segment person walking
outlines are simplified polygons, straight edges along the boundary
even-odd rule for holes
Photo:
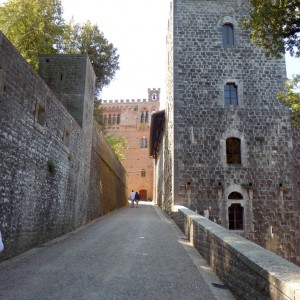
[[[135,193],[135,200],[137,209],[138,208],[138,204],[140,199],[140,196],[138,192]]]
[[[135,192],[132,190],[130,194],[131,205],[132,209],[134,206],[135,196]]]
[[[0,251],[1,253],[4,249],[4,245],[3,245],[1,231],[0,232]]]

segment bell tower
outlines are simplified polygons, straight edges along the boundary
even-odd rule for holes
[[[154,101],[159,102],[160,100],[160,88],[156,89],[155,88],[151,89],[149,87],[148,92],[148,101],[151,102],[149,101]]]

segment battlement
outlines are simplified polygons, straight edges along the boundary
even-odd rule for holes
[[[113,100],[103,100],[101,99],[98,101],[102,104],[107,104],[112,103],[116,104],[125,103],[135,103],[150,102],[146,99],[124,99],[126,100],[122,99],[118,100],[119,99]]]
[[[113,100],[99,99],[99,103],[102,104],[114,104],[131,103],[144,103],[152,101],[158,101],[159,103],[160,95],[160,88],[156,89],[157,88],[148,88],[148,99],[117,99]]]

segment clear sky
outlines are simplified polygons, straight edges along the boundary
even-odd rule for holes
[[[64,16],[67,21],[73,15],[76,22],[83,22],[89,19],[93,23],[97,23],[106,38],[118,49],[120,66],[120,70],[117,71],[115,79],[103,91],[99,98],[108,100],[113,99],[140,99],[147,98],[147,88],[160,88],[163,95],[165,87],[166,59],[166,36],[169,7],[169,0],[86,0],[82,1],[76,0],[62,0],[62,4],[64,9]]]

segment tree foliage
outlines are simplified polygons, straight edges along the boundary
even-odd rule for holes
[[[285,91],[279,92],[277,97],[280,101],[289,106],[292,112],[292,117],[291,115],[293,125],[298,128],[300,127],[300,93],[298,92],[300,87],[299,85],[300,81],[300,75],[296,75],[291,79],[287,80],[285,84]]]
[[[57,53],[57,47],[60,43],[64,27],[64,21],[62,17],[62,8],[60,0],[11,0],[0,6],[0,29],[14,45],[25,59],[37,70],[38,64],[38,54],[43,53]]]
[[[98,95],[103,87],[109,84],[115,75],[115,73],[119,68],[117,49],[106,39],[96,24],[93,24],[89,21],[83,24],[75,23],[72,18],[71,21],[66,25],[66,29],[63,41],[62,50],[64,53],[75,54],[80,54],[85,53],[89,56],[97,78],[96,81],[96,91]]]
[[[96,93],[100,93],[103,87],[109,84],[119,67],[117,49],[107,40],[99,29],[97,25],[93,25],[88,21],[82,25],[71,20],[67,25],[62,16],[63,11],[61,0],[9,0],[0,6],[0,29],[13,44],[25,59],[37,70],[38,66],[38,54],[53,54],[57,53],[74,54],[80,54],[84,53],[88,54],[94,69],[96,76]]]
[[[244,21],[244,27],[252,30],[251,35],[251,40],[259,46],[263,46],[266,50],[266,54],[278,58],[282,56],[286,51],[293,55],[300,56],[300,4],[299,0],[248,0],[252,6],[252,10],[249,19]]]
[[[125,155],[124,152],[127,146],[127,142],[124,137],[116,135],[110,134],[112,135],[107,135],[106,138],[107,142],[109,143],[118,159],[121,161],[125,159]]]
[[[103,133],[106,134],[105,126],[104,121],[104,113],[105,109],[100,105],[98,105],[95,101],[94,112],[94,118],[98,126]]]

